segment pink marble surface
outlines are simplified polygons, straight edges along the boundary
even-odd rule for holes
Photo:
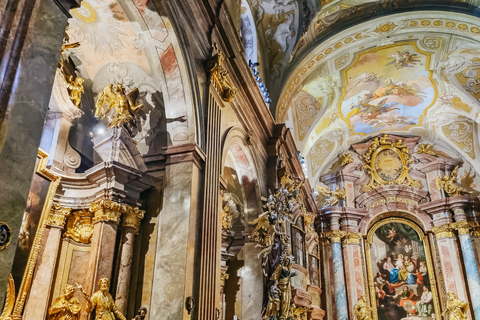
[[[357,298],[361,296],[364,292],[363,268],[361,262],[361,258],[360,247],[354,244],[353,249],[354,266],[355,274],[355,287],[357,294]]]
[[[451,263],[450,252],[449,248],[445,245],[439,243],[438,245],[439,247],[439,251],[441,255],[441,259],[443,263],[443,273],[447,290],[450,291],[457,292],[455,283],[454,279],[453,268]]]

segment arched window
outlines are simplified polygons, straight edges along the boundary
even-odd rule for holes
[[[306,260],[305,237],[305,233],[303,229],[304,221],[304,217],[299,217],[296,224],[292,225],[291,229],[292,241],[292,253],[295,259],[295,263],[302,266],[306,268]]]

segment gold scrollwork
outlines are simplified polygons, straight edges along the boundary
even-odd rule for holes
[[[325,233],[325,237],[332,243],[341,242],[341,240],[346,234],[346,232],[345,231],[337,230],[332,230]]]
[[[69,238],[77,242],[86,244],[90,243],[93,233],[94,226],[93,225],[93,213],[87,210],[79,210],[71,213],[67,220],[67,229],[64,235],[65,238]]]
[[[217,54],[207,61],[206,68],[207,72],[210,74],[210,79],[214,84],[217,90],[223,101],[228,102],[232,102],[235,98],[237,93],[237,89],[235,88],[230,80],[229,72],[222,66],[224,59],[223,53],[219,49],[215,43],[214,48],[216,50]]]
[[[230,211],[229,206],[225,205],[222,210],[222,228],[225,230],[231,230],[233,225],[233,212]]]
[[[365,163],[362,168],[371,176],[370,182],[364,185],[363,191],[367,191],[382,185],[389,185],[393,184],[420,187],[420,183],[416,180],[411,179],[409,175],[410,165],[413,161],[410,159],[408,147],[403,144],[403,139],[398,139],[395,143],[389,140],[388,134],[384,134],[383,136],[374,138],[369,149],[363,156]]]
[[[343,244],[347,244],[345,245],[352,244],[360,244],[361,242],[362,237],[363,237],[361,233],[349,231],[345,234],[343,241]]]
[[[0,316],[0,320],[10,320],[11,318],[10,316],[13,310],[15,302],[15,288],[13,276],[10,274],[8,279],[8,283],[5,298],[6,296],[5,304],[1,315]]]
[[[400,223],[405,224],[414,229],[423,243],[425,252],[428,273],[431,286],[431,290],[434,304],[435,316],[436,319],[441,319],[440,306],[440,301],[437,293],[436,282],[434,275],[433,263],[428,239],[421,228],[416,224],[406,219],[394,217],[391,218],[383,219],[372,226],[368,232],[367,237],[366,245],[365,245],[367,265],[368,279],[371,301],[372,305],[374,303],[376,294],[374,284],[374,278],[372,265],[371,246],[373,242],[373,238],[376,230],[383,225],[391,223]],[[373,320],[378,320],[378,316],[377,312],[373,312]]]
[[[101,221],[108,222],[112,222],[119,223],[121,215],[122,204],[107,199],[103,199],[96,202],[91,205],[89,210],[94,214],[93,222],[95,223]]]
[[[141,210],[137,207],[132,207],[125,205],[122,206],[123,218],[122,225],[125,227],[132,227],[134,230],[134,234],[138,234],[140,226],[141,221],[144,217],[145,211]]]
[[[326,208],[338,205],[339,203],[339,199],[341,199],[345,200],[346,198],[346,192],[345,188],[340,189],[338,186],[335,191],[331,191],[327,188],[322,186],[317,186],[318,191],[325,196],[329,198],[325,201],[323,208]]]

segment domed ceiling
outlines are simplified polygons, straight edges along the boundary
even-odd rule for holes
[[[437,151],[470,164],[476,170],[480,170],[478,143],[478,125],[480,110],[480,76],[478,72],[480,67],[480,20],[470,15],[440,11],[420,11],[390,15],[364,22],[336,34],[311,48],[289,74],[276,105],[275,116],[278,122],[285,122],[292,130],[300,152],[306,159],[311,185],[319,184],[319,177],[339,162],[339,156],[354,144],[386,132],[402,136],[420,136],[422,143],[431,144]]]

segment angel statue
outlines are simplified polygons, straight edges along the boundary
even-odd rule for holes
[[[445,175],[443,178],[437,177],[436,181],[437,187],[439,190],[444,189],[445,192],[450,196],[458,196],[462,194],[469,193],[469,192],[461,187],[456,186],[458,170],[458,166],[457,165],[453,171],[452,171],[450,176]]]
[[[345,188],[341,189],[337,186],[335,191],[331,191],[326,187],[321,186],[317,186],[318,191],[325,196],[329,198],[325,201],[323,208],[327,208],[333,206],[335,206],[339,204],[339,199],[341,199],[345,200],[346,195],[346,191]]]
[[[372,320],[371,314],[372,310],[372,309],[368,304],[367,299],[365,294],[363,294],[355,305],[354,308],[354,312],[357,320]]]
[[[131,131],[132,128],[135,127],[137,121],[135,113],[141,108],[143,107],[143,104],[137,103],[139,92],[138,87],[126,93],[124,86],[120,83],[114,84],[116,85],[111,84],[104,88],[99,95],[96,106],[95,116],[101,119],[105,118],[108,114],[109,122],[109,127],[120,127],[125,126],[127,130]]]
[[[58,68],[60,77],[67,90],[70,99],[75,106],[79,107],[81,100],[81,96],[84,91],[84,85],[83,87],[84,78],[77,76],[75,67],[71,58],[66,59],[62,59],[59,63]]]
[[[453,292],[447,292],[448,300],[446,304],[446,309],[442,314],[442,316],[447,315],[447,319],[450,320],[466,320],[469,306],[469,302],[464,302],[456,298],[456,294]]]

